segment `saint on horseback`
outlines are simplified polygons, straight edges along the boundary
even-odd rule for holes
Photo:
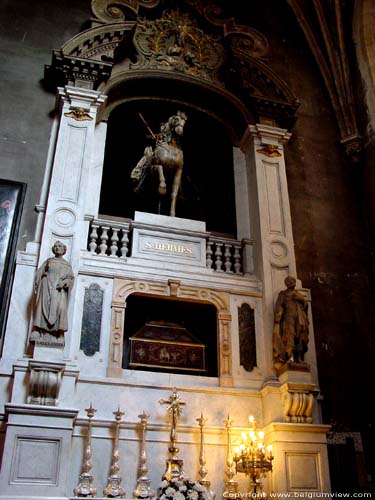
[[[160,132],[155,136],[141,115],[140,116],[143,121],[156,142],[154,149],[149,146],[145,148],[143,156],[131,173],[131,177],[132,181],[137,183],[133,190],[138,193],[142,188],[143,183],[149,173],[157,172],[159,184],[158,191],[161,196],[167,195],[167,188],[166,177],[172,177],[170,216],[175,216],[176,204],[177,196],[180,188],[183,165],[183,152],[178,143],[178,138],[183,135],[184,126],[187,118],[184,112],[177,111],[177,113],[169,118],[167,122],[160,125]]]

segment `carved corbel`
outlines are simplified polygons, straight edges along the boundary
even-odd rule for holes
[[[178,293],[181,283],[182,282],[178,280],[174,280],[170,279],[169,281],[168,279],[168,283],[170,294],[170,296],[175,297],[179,296],[178,295]]]
[[[281,388],[283,405],[284,407],[284,414],[286,422],[297,423],[312,423],[312,414],[314,406],[315,397],[317,393],[317,389],[315,385],[311,384],[292,384],[286,383]]]
[[[62,376],[65,366],[64,364],[49,364],[31,361],[29,364],[30,376],[29,386],[28,390],[27,403],[30,404],[57,406],[58,398],[62,380]]]

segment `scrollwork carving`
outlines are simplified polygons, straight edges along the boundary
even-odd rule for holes
[[[92,0],[91,9],[94,16],[99,20],[105,23],[121,22],[129,19],[131,20],[136,18],[138,12],[139,6],[149,8],[153,8],[159,4],[160,0]]]
[[[165,11],[161,18],[153,21],[139,19],[134,38],[135,45],[140,55],[139,61],[130,67],[136,67],[161,69],[175,71],[202,78],[216,80],[216,74],[224,59],[224,49],[218,42],[198,28],[195,21],[187,14],[177,11]]]
[[[224,26],[224,37],[229,39],[233,50],[245,52],[247,56],[250,56],[256,58],[260,58],[265,56],[269,49],[268,41],[264,35],[251,27],[241,25],[237,25],[233,19],[230,19]]]

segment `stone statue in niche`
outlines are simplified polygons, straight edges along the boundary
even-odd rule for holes
[[[64,346],[64,333],[68,328],[68,317],[67,317],[70,292],[73,286],[74,278],[72,267],[63,257],[67,250],[66,245],[60,241],[56,241],[52,247],[53,257],[47,259],[37,271],[34,284],[35,298],[33,321],[33,327],[30,339],[40,345],[59,346]]]
[[[239,338],[240,352],[240,365],[247,371],[251,372],[257,363],[256,354],[255,324],[254,315],[254,311],[248,304],[244,303],[238,309]]]
[[[284,281],[287,288],[279,293],[276,305],[274,318],[273,341],[273,353],[274,365],[276,369],[280,369],[286,363],[304,363],[304,356],[308,349],[309,335],[308,304],[304,296],[299,292],[295,290],[296,282],[295,277],[287,276]]]
[[[157,173],[158,177],[158,191],[160,196],[165,196],[167,193],[167,181],[171,178],[171,197],[170,216],[175,217],[177,196],[180,188],[183,165],[183,152],[179,145],[178,140],[183,134],[184,126],[187,118],[184,112],[177,111],[177,113],[169,118],[167,122],[160,125],[160,131],[157,135],[153,134],[141,114],[140,116],[156,142],[154,150],[152,147],[146,147],[143,156],[131,173],[131,179],[135,184],[134,191],[137,192],[141,190],[145,179],[150,173]]]

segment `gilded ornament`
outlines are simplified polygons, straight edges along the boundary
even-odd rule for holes
[[[75,108],[70,111],[66,113],[63,115],[69,118],[72,118],[77,121],[90,121],[94,119],[87,113],[87,111],[83,108]]]
[[[277,145],[276,145],[269,144],[264,147],[260,149],[259,149],[256,151],[268,157],[272,157],[270,158],[276,157],[280,157],[282,156],[278,149]]]
[[[224,49],[218,42],[198,28],[195,21],[189,15],[176,10],[164,11],[162,18],[154,20],[139,19],[134,38],[134,42],[141,57],[139,61],[130,67],[135,68],[151,68],[175,71],[190,75],[213,80],[217,80],[216,73],[224,60]]]

